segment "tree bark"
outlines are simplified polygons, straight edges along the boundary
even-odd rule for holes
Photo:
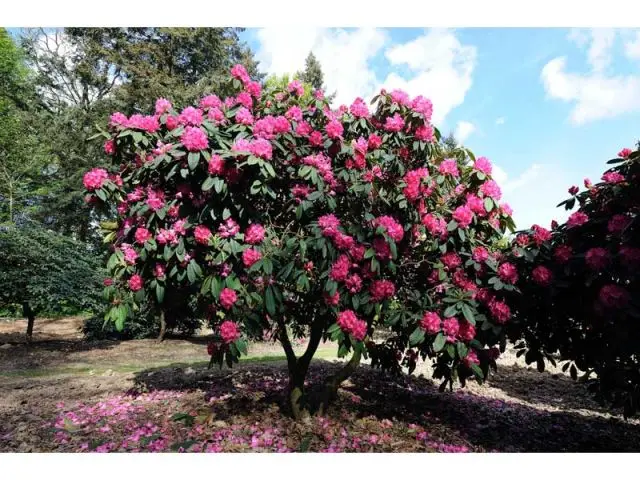
[[[167,326],[164,309],[161,309],[160,312],[159,316],[160,322],[160,331],[157,340],[158,343],[163,342],[165,338]]]
[[[35,315],[30,306],[28,302],[23,302],[23,314],[26,319],[27,317],[28,323],[27,327],[26,336],[27,342],[31,342],[32,338],[33,330],[35,319]]]
[[[278,319],[278,324],[280,328],[280,333],[279,337],[285,351],[287,358],[289,377],[289,404],[293,418],[299,420],[309,413],[305,405],[304,384],[311,361],[317,349],[322,338],[322,334],[324,327],[324,318],[318,318],[312,323],[309,342],[304,353],[300,358],[296,358],[283,321]]]
[[[356,347],[350,360],[334,375],[328,379],[325,385],[325,391],[317,413],[320,417],[324,415],[330,403],[336,398],[338,389],[342,383],[350,377],[360,364],[362,349],[361,347]]]

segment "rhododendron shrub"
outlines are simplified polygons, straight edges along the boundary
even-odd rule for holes
[[[309,404],[303,388],[308,366],[320,342],[330,339],[339,343],[339,356],[352,355],[342,371],[328,381],[323,405],[363,357],[372,357],[373,366],[396,370],[405,365],[412,371],[419,357],[436,359],[435,375],[446,383],[474,376],[482,380],[495,356],[494,346],[503,338],[503,327],[510,319],[510,309],[503,300],[504,292],[512,288],[514,272],[504,270],[497,243],[513,225],[508,206],[500,204],[500,188],[491,178],[491,162],[460,148],[453,158],[443,158],[439,131],[431,124],[432,102],[421,96],[411,99],[404,91],[382,92],[369,105],[361,99],[332,111],[320,91],[308,96],[295,80],[283,88],[262,87],[251,80],[240,66],[231,71],[237,95],[224,99],[209,94],[196,107],[176,108],[162,99],[151,116],[112,115],[108,140],[114,164],[110,172],[90,171],[85,178],[89,202],[117,210],[117,224],[107,238],[115,250],[108,264],[111,273],[108,297],[114,303],[109,318],[121,320],[145,298],[156,302],[162,312],[167,290],[190,290],[219,337],[209,346],[212,362],[231,364],[246,352],[247,340],[270,332],[283,344],[290,373],[291,408],[297,417]],[[288,332],[308,338],[307,351],[297,358]],[[383,325],[393,333],[385,342],[373,342],[373,331]]]
[[[568,190],[572,197],[561,203],[569,210],[578,206],[563,225],[557,225],[550,231],[537,226],[516,236],[511,261],[517,265],[518,277],[516,284],[523,294],[514,299],[515,312],[510,334],[514,339],[523,338],[520,348],[528,363],[537,362],[539,370],[544,370],[545,360],[555,364],[553,354],[559,354],[574,380],[583,371],[598,399],[615,407],[624,406],[624,415],[631,415],[637,410],[640,391],[640,226],[637,216],[640,205],[640,152],[627,149],[620,151],[618,158],[608,161],[614,166],[604,174],[600,182],[594,183],[586,179],[584,192],[574,185]]]

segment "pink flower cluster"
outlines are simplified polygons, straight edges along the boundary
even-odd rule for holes
[[[356,314],[351,310],[346,310],[338,313],[337,322],[342,331],[353,336],[357,340],[361,341],[365,338],[367,331],[367,325],[365,321],[358,318]]]

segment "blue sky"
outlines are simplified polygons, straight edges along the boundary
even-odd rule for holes
[[[312,49],[322,63],[328,90],[337,90],[339,103],[349,103],[357,95],[367,96],[382,87],[403,87],[413,95],[423,94],[434,101],[434,123],[444,133],[457,130],[466,145],[478,155],[485,155],[498,167],[496,176],[504,191],[504,197],[513,207],[518,226],[524,228],[535,222],[547,227],[552,219],[563,220],[568,214],[554,206],[567,197],[567,188],[572,184],[582,185],[584,177],[598,180],[605,168],[605,162],[624,147],[632,147],[640,137],[640,32],[631,30],[593,29],[476,28],[449,30],[399,29],[378,29],[267,28],[246,30],[242,35],[256,53],[262,68],[270,73],[292,72],[301,68],[307,52]]]

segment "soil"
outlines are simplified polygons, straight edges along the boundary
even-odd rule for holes
[[[190,451],[458,451],[547,452],[640,451],[640,421],[626,420],[595,403],[583,383],[574,381],[558,367],[542,373],[528,366],[510,350],[501,356],[498,369],[483,386],[471,381],[465,388],[441,393],[430,379],[430,367],[422,362],[412,377],[392,378],[365,365],[341,388],[339,398],[325,419],[294,423],[282,413],[287,408],[281,403],[287,376],[280,346],[272,344],[255,344],[250,347],[251,360],[228,369],[206,369],[206,337],[167,340],[160,344],[153,340],[83,342],[80,330],[82,318],[38,319],[32,344],[24,343],[25,321],[0,321],[0,451],[18,452],[77,451],[105,448],[123,451],[164,451],[172,449],[158,440],[132,450],[115,435],[100,447],[95,441],[96,431],[84,426],[87,433],[62,433],[51,425],[62,416],[100,402],[109,402],[126,392],[138,394],[147,416],[152,416],[168,438],[175,438],[174,447],[187,439]],[[324,345],[311,370],[311,382],[329,375],[339,364],[334,345]],[[170,416],[180,411],[195,411],[204,407],[209,410],[208,424],[177,428]],[[258,431],[268,431],[267,437],[256,437],[254,430],[243,441],[233,425],[257,425]],[[168,395],[171,401],[143,400],[153,391]],[[276,424],[277,435],[264,424]],[[218,435],[219,443],[203,439]],[[93,440],[84,442],[82,435],[90,436]]]

